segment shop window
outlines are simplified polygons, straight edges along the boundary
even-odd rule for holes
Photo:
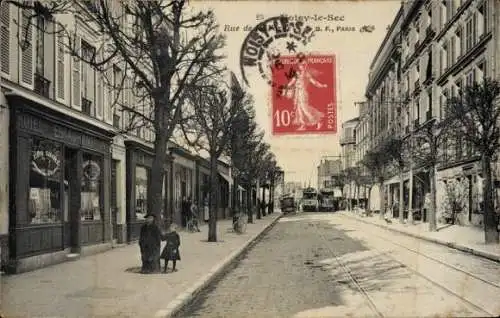
[[[27,222],[33,224],[56,223],[61,221],[61,145],[50,141],[37,138],[33,140],[32,147],[30,164],[31,168],[30,170],[28,215]]]
[[[81,217],[82,221],[98,221],[102,219],[103,204],[102,195],[103,188],[102,187],[102,161],[101,157],[89,154],[83,154],[81,193]]]
[[[136,176],[135,189],[135,198],[136,202],[135,213],[136,219],[144,219],[147,213],[147,202],[149,179],[149,171],[147,168],[140,166],[136,166],[136,170],[135,172]]]

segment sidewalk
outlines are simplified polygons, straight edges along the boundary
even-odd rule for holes
[[[190,233],[179,231],[181,238],[180,254],[182,259],[178,264],[178,271],[174,273],[145,275],[138,273],[141,262],[137,243],[73,261],[17,275],[2,277],[0,295],[0,314],[4,317],[159,317],[167,317],[185,303],[202,287],[218,274],[268,228],[275,224],[282,213],[276,212],[247,225],[246,233],[241,235],[228,231],[231,227],[231,220],[218,220],[218,243],[206,243],[208,228],[206,224],[201,227],[201,233]]]
[[[438,232],[429,232],[429,223],[416,223],[415,225],[407,224],[401,224],[398,219],[392,219],[392,224],[387,224],[386,221],[380,218],[379,213],[369,217],[363,217],[359,214],[342,210],[340,214],[350,218],[354,218],[362,222],[375,225],[389,230],[418,238],[424,240],[443,245],[495,261],[500,262],[500,244],[488,245],[484,244],[484,233],[481,229],[468,226],[448,225],[438,224]]]

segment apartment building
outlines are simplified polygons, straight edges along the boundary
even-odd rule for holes
[[[335,185],[335,179],[340,175],[342,168],[342,160],[330,160],[326,159],[321,161],[317,168],[317,182],[318,182],[317,186],[318,190],[324,188],[333,188]]]
[[[371,65],[369,75],[369,81],[366,91],[370,141],[370,147],[375,146],[390,135],[398,134],[420,149],[426,148],[425,144],[415,142],[411,137],[416,133],[434,121],[443,119],[446,102],[449,97],[456,96],[459,90],[486,77],[499,78],[499,67],[496,62],[499,58],[499,25],[500,3],[494,0],[452,0],[450,1],[418,1],[404,2],[396,16]],[[480,195],[482,188],[482,181],[477,153],[470,144],[448,138],[440,148],[440,160],[437,170],[437,198],[438,218],[445,208],[446,184],[454,183],[454,188],[464,188],[466,212],[466,222],[477,224],[481,222]],[[429,176],[424,164],[413,156],[404,175],[404,197],[406,210],[423,209],[425,196],[429,191]],[[398,176],[394,173],[393,177],[386,181],[386,202],[390,205],[392,200],[398,198],[399,184]]]
[[[119,63],[108,66],[105,72],[99,72],[81,60],[71,57],[65,48],[69,39],[53,32],[56,24],[51,19],[61,19],[75,35],[75,40],[83,55],[92,55],[96,48],[91,45],[98,42],[99,34],[76,16],[40,17],[28,24],[30,12],[2,0],[0,10],[0,205],[0,240],[2,269],[13,272],[20,272],[63,261],[73,256],[90,254],[111,248],[114,243],[125,243],[137,240],[147,211],[147,197],[152,169],[154,131],[149,126],[128,127],[133,117],[119,105],[130,106],[148,113],[151,108],[146,101],[137,99],[130,89],[135,85]],[[206,195],[209,171],[207,160],[191,153],[180,144],[171,143],[168,148],[168,162],[165,166],[164,192],[164,211],[173,211],[174,221],[180,222],[180,203],[183,198],[196,198],[201,205]],[[232,183],[230,165],[220,162],[220,169],[223,209],[219,212],[219,217],[226,217]],[[124,89],[113,91],[123,79]]]

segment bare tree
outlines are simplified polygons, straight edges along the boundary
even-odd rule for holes
[[[437,213],[436,194],[437,190],[436,185],[436,170],[438,165],[441,161],[440,150],[446,140],[450,137],[453,132],[450,128],[450,126],[447,120],[438,121],[437,118],[433,118],[414,131],[407,142],[412,156],[412,160],[429,171],[430,189],[429,226],[429,231],[437,231]]]
[[[194,130],[200,133],[202,138],[196,138],[196,142],[200,147],[208,152],[210,156],[210,202],[209,223],[208,242],[217,242],[217,233],[216,228],[218,201],[219,197],[218,192],[219,188],[218,175],[218,161],[223,154],[228,152],[233,128],[236,122],[235,120],[243,108],[242,103],[244,93],[240,90],[236,90],[234,81],[232,79],[229,86],[222,80],[217,78],[212,81],[206,82],[204,86],[189,91],[188,95],[188,99],[191,103],[194,114],[193,122]],[[186,134],[189,143],[193,144],[188,135]]]
[[[404,186],[403,188],[404,180],[403,175],[406,164],[405,155],[405,142],[402,138],[398,137],[392,137],[385,141],[383,149],[384,148],[391,161],[395,166],[398,172],[399,180],[399,205],[398,203],[399,212],[398,216],[401,223],[405,222],[404,221],[403,206],[404,208],[404,195],[403,197]]]
[[[253,152],[260,141],[257,131],[258,127],[255,121],[255,111],[253,98],[247,94],[246,98],[243,102],[243,110],[236,115],[234,127],[231,132],[230,155],[233,167],[233,180],[235,189],[241,184],[246,185],[247,205],[247,210],[249,222],[253,223],[253,215],[251,206],[252,200],[253,177],[250,175],[252,171],[248,171],[249,161],[251,161]],[[237,213],[240,209],[239,202],[236,191],[233,192],[233,207]]]
[[[220,71],[212,66],[224,57],[216,52],[225,45],[224,38],[218,31],[218,27],[212,11],[193,13],[187,8],[184,0],[162,0],[148,1],[132,0],[124,2],[102,0],[90,1],[83,0],[40,2],[3,0],[21,7],[25,11],[34,13],[25,17],[31,17],[42,14],[50,18],[54,26],[52,30],[65,45],[65,49],[73,56],[75,63],[81,62],[91,66],[99,72],[105,85],[111,89],[110,95],[114,96],[112,104],[126,114],[128,128],[149,127],[153,132],[153,143],[155,152],[147,201],[149,212],[159,215],[163,206],[162,193],[164,174],[164,166],[167,156],[167,144],[177,126],[182,121],[182,112],[185,102],[185,88],[195,86],[199,81]],[[99,45],[89,52],[82,50],[81,36],[77,31],[79,25],[87,25],[99,34],[95,43]],[[22,28],[28,32],[31,23],[21,23]],[[132,100],[124,103],[126,93]],[[167,222],[171,221],[171,210],[167,215]]]
[[[484,179],[485,177],[483,194],[484,212],[484,219],[485,243],[499,243],[499,234],[497,229],[498,223],[498,217],[495,212],[494,207],[492,167],[491,164],[500,144],[500,130],[499,126],[500,108],[499,96],[500,94],[500,82],[486,78],[482,83],[475,83],[461,91],[458,97],[452,98],[448,101],[446,113],[449,123],[452,124],[463,139],[469,141],[477,150],[481,154],[482,172]]]

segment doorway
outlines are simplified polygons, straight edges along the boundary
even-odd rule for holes
[[[72,253],[80,253],[80,222],[79,215],[81,199],[81,181],[79,175],[80,168],[79,161],[79,150],[65,147],[64,156],[64,228],[65,237],[64,242],[65,248],[70,248]]]

